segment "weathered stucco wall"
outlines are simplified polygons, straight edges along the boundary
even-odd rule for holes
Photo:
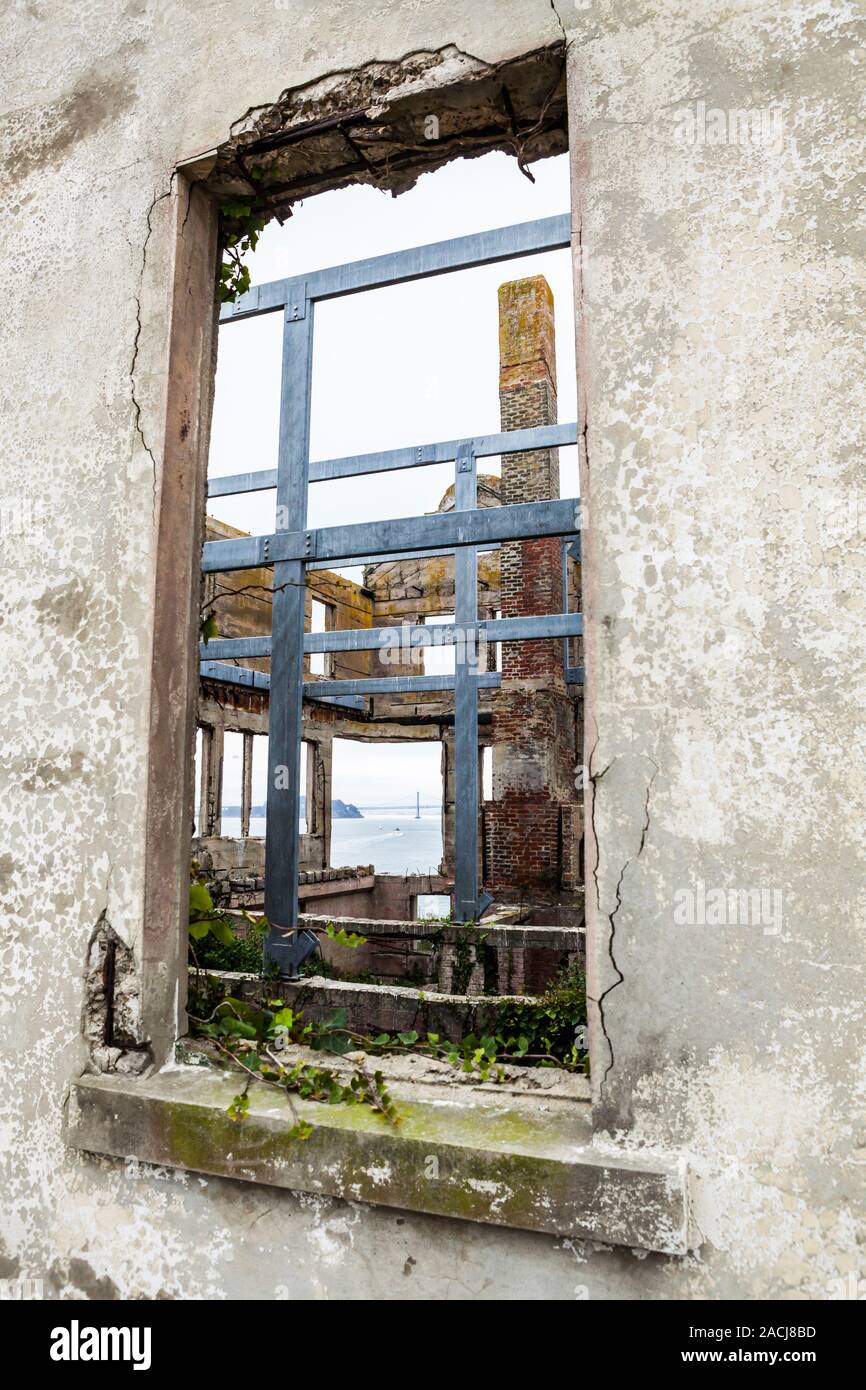
[[[829,1295],[839,1273],[863,1274],[864,1069],[864,533],[862,407],[862,136],[855,113],[862,96],[855,6],[650,7],[640,24],[573,44],[570,97],[575,208],[582,244],[578,371],[585,399],[587,455],[584,470],[588,694],[587,754],[601,858],[588,900],[594,947],[594,1076],[600,1128],[631,1142],[683,1146],[696,1172],[695,1217],[708,1245],[725,1249],[689,1286],[707,1292]],[[756,925],[701,923],[700,895],[766,889],[768,910]],[[730,111],[764,115],[757,143],[734,138]],[[698,122],[696,141],[674,138],[686,111]]]
[[[854,5],[655,4],[549,2],[334,4],[293,4],[96,4],[83,9],[20,8],[7,20],[2,131],[5,231],[16,265],[2,326],[3,478],[2,714],[3,836],[0,853],[4,1273],[21,1271],[70,1296],[483,1297],[831,1296],[836,1277],[863,1273],[864,1060],[863,1055],[863,500],[854,505],[864,281],[854,223],[862,155]],[[600,1130],[622,1142],[660,1144],[686,1154],[697,1174],[695,1216],[705,1238],[700,1256],[672,1260],[284,1193],[66,1153],[60,1138],[65,1091],[86,1060],[80,1020],[89,940],[102,915],[137,956],[142,938],[148,728],[154,541],[163,477],[169,313],[178,210],[173,168],[224,140],[232,122],[288,87],[338,69],[446,44],[493,62],[561,38],[563,21],[570,37],[570,95],[579,281],[579,363],[586,418],[588,754],[601,854],[587,899],[595,954],[593,1048]],[[673,913],[700,880],[707,888],[780,890],[783,908],[770,927],[676,925]],[[675,113],[705,107],[780,110],[783,133],[756,145],[676,142]]]

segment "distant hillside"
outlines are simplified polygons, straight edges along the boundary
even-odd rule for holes
[[[363,818],[363,814],[356,805],[334,798],[332,802],[332,815],[334,819],[348,819]],[[222,815],[228,817],[240,817],[242,808],[238,805],[222,805]],[[267,805],[263,804],[251,806],[251,817],[265,818]],[[303,795],[300,799],[300,816],[305,816],[305,799]]]

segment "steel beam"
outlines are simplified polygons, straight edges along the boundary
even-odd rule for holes
[[[536,254],[571,246],[571,220],[568,213],[539,220],[498,228],[312,272],[301,280],[292,278],[255,286],[221,311],[220,322],[225,323],[283,309],[289,315],[300,313],[304,292],[308,302],[332,298],[494,263],[520,256]]]
[[[234,666],[230,664],[218,662],[214,660],[201,660],[200,665],[200,677],[263,690],[269,689],[270,683],[270,678],[268,674],[247,668]]]
[[[275,469],[249,471],[243,473],[212,478],[208,480],[208,498],[267,490],[276,488],[278,475]]]
[[[474,674],[478,664],[478,640],[475,634],[469,643],[464,642],[455,655],[455,814],[454,859],[455,866],[454,919],[459,923],[478,919],[478,822],[479,806],[478,783],[478,684]],[[477,556],[474,548],[463,546],[455,558],[455,629],[477,633],[478,614],[477,597]],[[477,469],[475,456],[468,452],[459,456],[455,465],[455,507],[462,512],[471,512],[477,506]]]
[[[340,562],[340,568],[347,567],[364,567],[375,564],[419,559],[453,557],[457,551],[452,547],[447,549],[429,550],[417,550],[384,554],[357,556],[350,557]],[[308,571],[325,571],[333,568],[333,561],[318,561],[307,565]],[[492,553],[500,548],[496,546],[491,548],[485,553]]]
[[[284,974],[294,973],[290,945],[283,933],[297,927],[299,855],[299,797],[304,671],[305,568],[302,560],[294,557],[274,564],[267,811],[265,858],[265,912],[271,927],[265,943],[265,963],[276,963]],[[284,316],[278,459],[277,515],[290,516],[304,527],[307,514],[310,398],[313,338],[313,305],[297,318],[287,306]]]
[[[351,557],[340,562],[339,568],[362,566],[422,558],[449,558],[454,556],[457,552],[455,547],[440,549],[411,551]],[[333,561],[319,561],[308,564],[307,571],[324,571],[334,568]],[[499,543],[480,546],[476,548],[476,554],[497,554],[501,548]]]
[[[348,709],[357,710],[364,708],[365,702],[360,699],[350,702],[352,696],[433,692],[449,692],[454,690],[454,676],[446,674],[416,677],[366,678],[327,681],[305,682],[303,689],[304,699],[332,703]],[[267,691],[270,687],[270,676],[265,673],[225,663],[202,661],[200,665],[200,677],[222,682]],[[475,679],[479,689],[498,689],[501,684],[501,672],[479,672]],[[571,684],[584,684],[584,667],[570,667],[566,667],[566,681]]]
[[[422,516],[322,528],[310,531],[299,530],[207,542],[203,548],[202,568],[205,573],[219,573],[260,567],[288,560],[320,561],[345,564],[356,556],[453,547],[552,536],[572,536],[581,528],[579,499],[554,499],[467,511],[458,510]],[[291,511],[283,514],[297,518],[300,514]]]
[[[410,468],[454,461],[461,453],[471,452],[478,458],[573,445],[577,442],[577,423],[565,423],[452,440],[311,462],[309,466],[310,482]],[[207,496],[212,497],[272,489],[277,486],[277,470],[264,469],[209,479]]]
[[[496,642],[534,640],[582,635],[583,628],[582,613],[534,615],[502,619],[476,619],[465,624],[403,624],[399,626],[342,630],[303,634],[303,655],[322,652],[354,652],[392,648],[396,645],[408,651],[431,646],[465,647],[472,638]],[[239,659],[266,658],[272,653],[272,639],[267,636],[250,638],[212,639],[199,647],[202,657],[207,650],[213,656]]]
[[[577,444],[577,424],[565,424],[537,427],[459,440],[453,440],[393,450],[312,462],[310,466],[310,481],[314,482],[450,462],[461,456],[489,457],[516,452],[524,452]]]
[[[214,659],[219,658],[228,658],[238,660],[261,659],[271,657],[272,639],[271,634],[248,638],[216,638],[200,643],[199,650],[201,660],[202,674],[213,674],[215,679],[225,679],[221,671],[234,671],[240,668],[222,666],[219,674],[211,671],[205,672],[205,667],[215,667],[220,664]],[[238,683],[257,684],[254,680],[245,679]],[[262,673],[248,671],[245,676],[254,676]]]
[[[358,678],[317,682],[316,687],[322,686],[326,695],[350,695],[407,694],[437,692],[453,692],[455,688],[455,676],[450,674],[432,674],[417,676],[400,675],[388,678]],[[472,674],[477,685],[481,689],[499,688],[501,684],[501,673],[483,671]],[[305,698],[310,687],[305,685]]]
[[[453,692],[455,685],[454,674],[411,676],[404,675],[387,678],[362,678],[304,682],[303,692],[305,700],[317,700],[355,710],[364,708],[367,702],[360,698],[349,703],[352,697],[379,695],[443,692]],[[200,663],[200,677],[251,688],[266,690],[270,689],[270,675],[262,672],[213,661]],[[501,673],[482,671],[473,675],[479,689],[498,689],[501,684]],[[583,668],[571,668],[577,672]]]

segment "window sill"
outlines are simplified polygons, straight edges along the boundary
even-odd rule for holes
[[[409,1100],[395,1094],[403,1121],[396,1130],[364,1106],[328,1106],[295,1098],[297,1113],[316,1127],[307,1141],[287,1139],[290,1117],[285,1103],[267,1086],[252,1084],[247,1119],[240,1125],[229,1119],[225,1110],[238,1088],[238,1078],[206,1067],[174,1064],[143,1079],[114,1075],[84,1075],[73,1085],[67,1119],[67,1143],[79,1149],[277,1187],[485,1223],[676,1254],[689,1249],[685,1165],[642,1156],[600,1152],[591,1142],[589,1105],[584,1101],[539,1095],[499,1097],[482,1088],[465,1088],[466,1096],[434,1086],[416,1085]]]

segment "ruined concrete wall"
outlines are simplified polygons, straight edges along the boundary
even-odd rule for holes
[[[14,698],[0,713],[4,804],[16,810],[2,825],[2,1273],[45,1277],[49,1290],[75,1297],[591,1298],[825,1292],[829,1278],[861,1270],[863,782],[852,753],[862,730],[862,577],[853,527],[854,353],[864,314],[862,273],[852,254],[850,189],[859,167],[852,10],[697,3],[552,5],[546,0],[498,0],[495,5],[334,4],[323,27],[320,6],[253,0],[226,23],[225,7],[98,3],[83,12],[17,7],[8,18],[2,125],[5,233],[19,264],[2,321],[3,516],[21,519],[4,551],[0,659]],[[195,422],[166,414],[165,391],[174,228],[208,234],[200,204],[177,206],[174,165],[223,141],[230,121],[301,81],[414,49],[456,45],[444,65],[451,75],[561,38],[557,7],[571,34],[575,208],[586,253],[579,331],[596,574],[589,591],[590,733],[596,828],[604,838],[592,927],[605,1028],[596,1018],[595,1067],[605,1123],[633,1136],[681,1143],[701,1177],[696,1210],[705,1238],[701,1260],[664,1258],[268,1190],[65,1151],[60,1132],[66,1088],[89,1057],[80,1019],[94,927],[107,921],[141,967],[146,817],[142,794],[148,761],[154,538],[166,460]],[[708,885],[740,882],[746,865],[752,882],[785,885],[785,921],[778,936],[672,928],[659,904],[700,874]],[[679,148],[656,132],[698,92],[721,106],[782,105],[787,137],[781,149]],[[174,977],[155,953],[152,978],[167,996]]]
[[[273,566],[205,576],[203,592],[202,616],[214,618],[220,637],[229,638],[270,635],[272,623]],[[312,630],[312,599],[321,600],[331,611],[330,626],[335,630],[370,627],[372,623],[372,598],[363,587],[328,570],[310,572],[307,589],[305,624],[307,632]],[[370,653],[361,652],[329,653],[329,679],[349,679],[370,674]],[[206,525],[206,540],[226,539],[248,534],[210,516]],[[270,668],[269,658],[246,658],[239,665],[267,672]],[[311,662],[308,656],[305,663],[308,676]]]
[[[864,822],[864,608],[861,333],[864,298],[863,238],[854,213],[864,165],[856,54],[863,41],[863,12],[847,7],[674,4],[651,6],[639,25],[597,29],[605,4],[574,24],[569,87],[579,310],[578,339],[585,451],[581,492],[588,515],[583,569],[588,691],[586,749],[599,854],[587,849],[592,1055],[598,1129],[631,1144],[670,1143],[688,1153],[696,1173],[695,1214],[709,1258],[687,1283],[692,1293],[832,1297],[836,1278],[866,1274],[864,1263]],[[758,921],[729,895],[763,888],[768,896]]]

